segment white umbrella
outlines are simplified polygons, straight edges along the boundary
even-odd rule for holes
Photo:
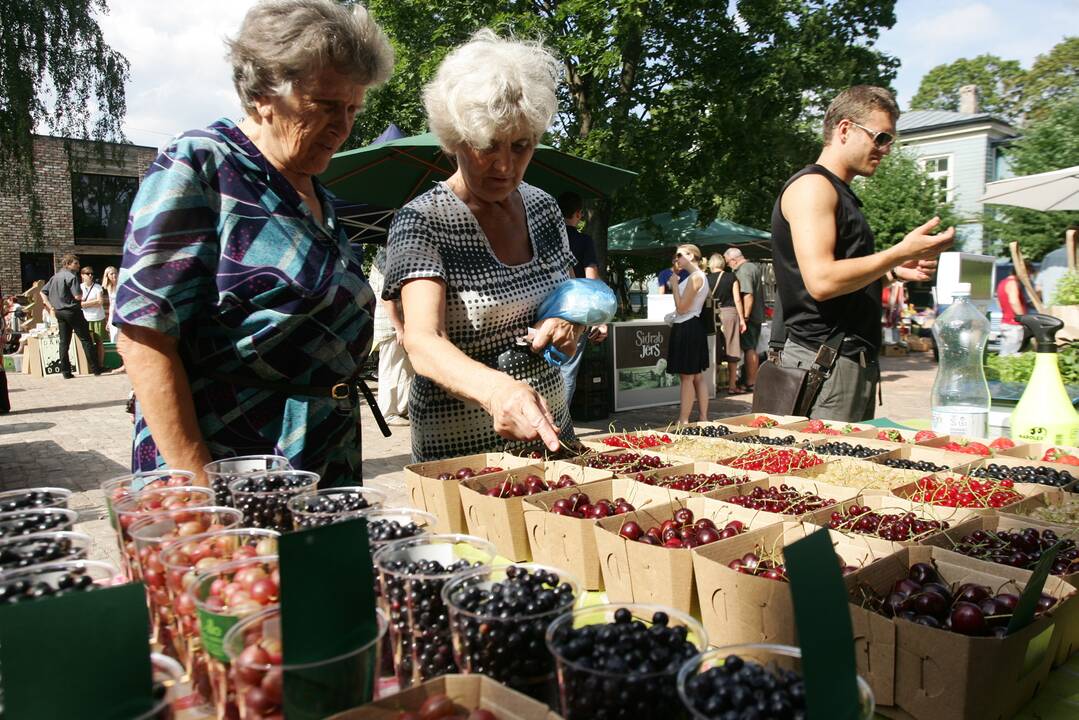
[[[1014,206],[1043,211],[1060,210],[1079,210],[1079,166],[1032,175],[1011,178],[988,183],[985,194],[979,199],[982,203]]]

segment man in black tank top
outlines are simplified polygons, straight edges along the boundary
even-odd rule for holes
[[[873,86],[855,86],[844,91],[830,104],[824,119],[824,147],[816,163],[799,171],[786,182],[775,204],[772,217],[774,268],[787,336],[781,358],[781,366],[808,369],[821,345],[837,334],[843,337],[837,361],[810,411],[811,417],[848,422],[864,421],[874,416],[879,370],[877,358],[881,343],[881,279],[889,270],[904,281],[928,280],[936,267],[936,257],[953,243],[954,228],[931,235],[941,221],[936,217],[911,232],[895,246],[876,253],[874,236],[862,212],[861,203],[848,184],[857,176],[871,176],[894,142],[899,110],[890,92]]]

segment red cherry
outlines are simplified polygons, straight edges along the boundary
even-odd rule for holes
[[[623,524],[619,532],[621,536],[633,541],[639,540],[643,534],[642,530],[639,524],[633,521],[628,521]]]

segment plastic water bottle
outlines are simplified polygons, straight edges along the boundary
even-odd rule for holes
[[[935,433],[985,438],[988,431],[988,414],[991,401],[983,365],[983,357],[990,329],[990,322],[970,301],[970,283],[959,283],[953,293],[953,303],[933,324],[933,333],[939,352],[939,364],[931,395],[932,428]]]

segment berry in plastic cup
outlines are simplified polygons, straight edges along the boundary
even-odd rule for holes
[[[132,526],[150,515],[173,510],[212,506],[214,494],[209,488],[198,486],[168,486],[149,488],[133,493],[120,500],[113,502],[117,520],[122,563],[130,578],[137,580],[142,580],[136,547],[130,533]]]
[[[90,536],[83,533],[68,531],[55,531],[16,536],[0,540],[0,573],[31,567],[46,563],[70,560],[86,559],[92,540]]]
[[[358,513],[370,509],[380,507],[385,500],[386,494],[380,490],[358,486],[347,486],[320,490],[291,497],[287,503],[293,519],[294,529],[299,530],[328,525],[346,519],[356,517]]]
[[[71,490],[54,487],[37,487],[24,490],[13,490],[0,493],[0,513],[12,512],[22,510],[53,508],[66,508],[71,494]]]
[[[284,533],[292,530],[294,526],[292,515],[288,503],[294,496],[314,493],[320,478],[316,473],[294,470],[271,470],[273,471],[252,472],[232,481],[229,486],[232,497],[232,505],[243,513],[245,526],[265,528]]]
[[[268,470],[286,470],[292,467],[288,459],[278,455],[248,455],[212,461],[204,466],[204,471],[217,497],[216,504],[231,506],[232,498],[229,488],[231,482],[252,472],[264,472]]]
[[[0,513],[0,538],[6,538],[46,532],[71,530],[78,517],[74,511],[58,508],[23,510],[6,513]]]

